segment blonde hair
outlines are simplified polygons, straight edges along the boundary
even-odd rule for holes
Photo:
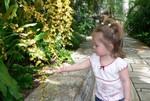
[[[112,52],[111,50],[112,54],[112,57],[117,58],[115,57],[119,57],[124,58],[125,57],[125,53],[122,49],[123,45],[123,30],[121,26],[112,19],[109,18],[105,19],[104,20],[100,26],[97,26],[93,32],[92,36],[94,36],[94,33],[101,32],[102,36],[103,34],[104,40],[102,40],[102,41],[107,48],[110,46],[107,45],[108,41],[112,43],[113,47]]]

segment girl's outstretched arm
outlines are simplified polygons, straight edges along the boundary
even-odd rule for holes
[[[124,101],[130,101],[130,80],[128,72],[128,68],[125,69],[119,72],[121,80],[123,86],[124,94]]]
[[[82,63],[77,63],[72,65],[68,65],[62,64],[60,68],[57,70],[56,69],[56,73],[64,72],[75,71],[86,69],[91,67],[91,64],[89,59],[87,59],[81,62]]]

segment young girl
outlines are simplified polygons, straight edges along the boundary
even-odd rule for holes
[[[80,63],[68,66],[63,65],[61,68],[56,71],[57,73],[62,72],[74,71],[79,70],[86,69],[92,67],[94,74],[96,82],[96,92],[95,101],[130,101],[130,81],[128,73],[128,66],[126,62],[122,59],[125,57],[125,54],[122,49],[123,35],[123,31],[122,31],[120,26],[111,19],[106,19],[101,25],[101,26],[96,27],[92,34],[92,38],[94,43],[93,48],[95,52],[86,60]]]

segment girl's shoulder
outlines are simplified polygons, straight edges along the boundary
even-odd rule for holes
[[[127,64],[127,61],[126,63],[125,59],[118,57],[117,56],[116,62],[120,64],[120,63],[124,63]]]
[[[98,59],[100,57],[95,53],[94,53],[89,57],[92,58]]]
[[[101,58],[95,53],[93,53],[89,58],[92,63],[94,63],[99,62],[99,58]]]
[[[119,71],[122,71],[120,70],[124,69],[128,67],[128,64],[125,60],[125,59],[118,57],[116,60],[116,64]]]

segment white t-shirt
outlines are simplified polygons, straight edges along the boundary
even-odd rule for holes
[[[124,69],[128,67],[127,62],[123,60],[123,59],[119,57],[111,63],[106,66],[103,67],[105,68],[101,68],[100,60],[100,56],[97,56],[95,53],[90,56],[90,60],[92,65],[92,67],[96,80],[96,96],[101,99],[105,101],[118,101],[120,99],[124,98],[123,88],[121,82],[119,75],[119,72]]]

